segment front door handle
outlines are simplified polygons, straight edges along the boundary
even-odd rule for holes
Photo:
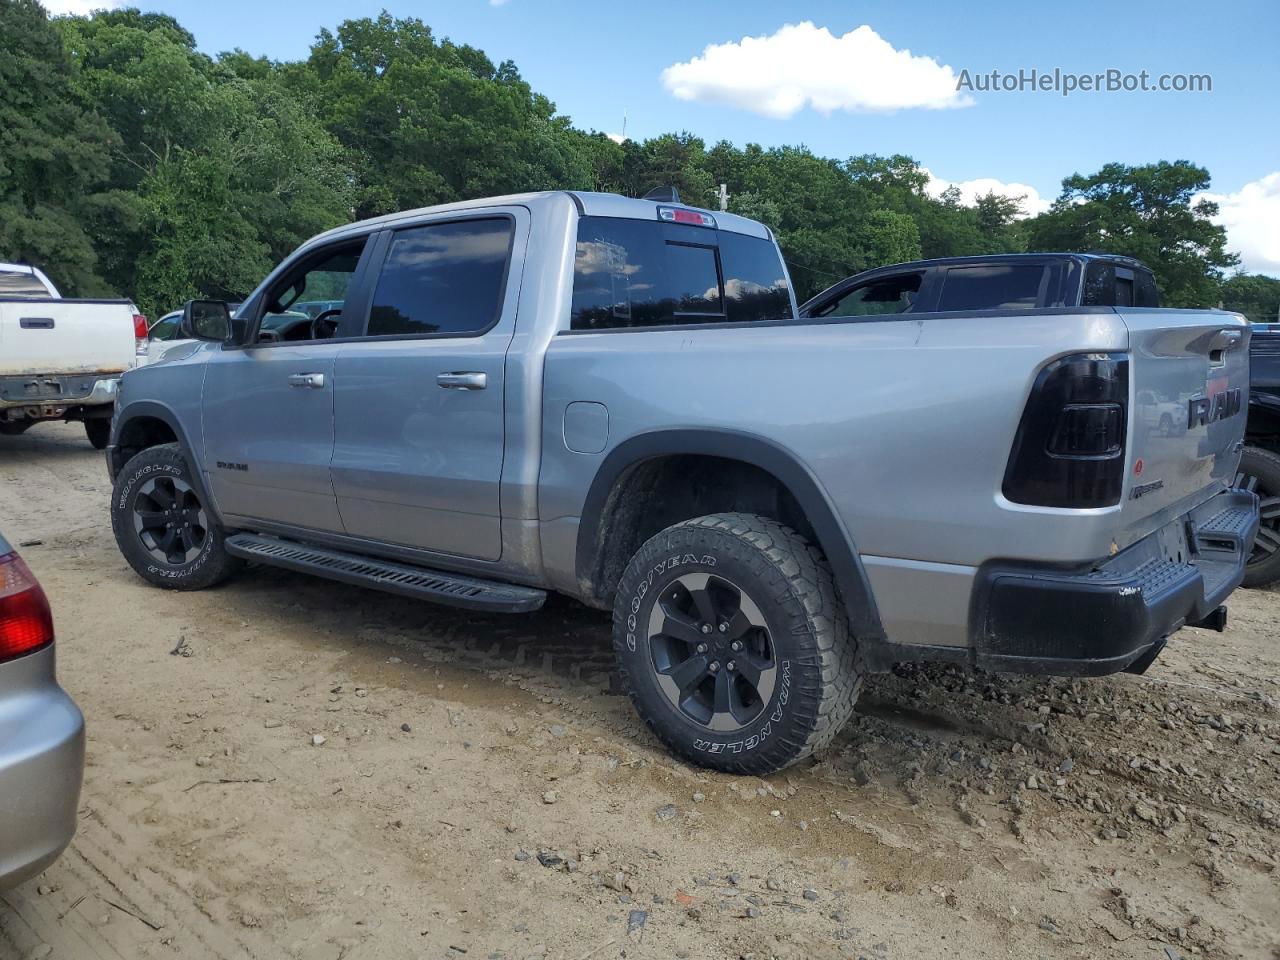
[[[293,387],[307,387],[315,389],[323,388],[325,380],[324,373],[303,373],[289,375],[288,380],[289,385]]]
[[[437,383],[441,388],[469,390],[478,390],[487,388],[487,374],[483,372],[450,372],[439,374],[436,379]]]

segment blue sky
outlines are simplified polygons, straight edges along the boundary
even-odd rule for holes
[[[155,0],[142,6],[171,13],[193,32],[201,49],[213,53],[234,47],[280,59],[304,57],[319,28],[388,8],[393,15],[420,17],[439,34],[484,49],[493,60],[514,59],[527,80],[580,126],[616,133],[622,130],[637,138],[685,128],[707,139],[770,145],[805,143],[817,153],[841,158],[866,152],[910,154],[940,178],[955,182],[983,178],[1028,185],[1046,202],[1057,195],[1062,176],[1095,170],[1104,163],[1189,159],[1210,169],[1213,193],[1223,196],[1235,247],[1246,247],[1253,268],[1280,271],[1280,198],[1280,4],[1273,0],[1106,3],[1082,0],[1069,5],[1003,2],[981,4],[738,0],[731,4],[658,1],[630,3],[453,0],[449,2],[314,0],[304,5],[256,0]],[[940,67],[977,73],[1035,68],[1088,73],[1114,68],[1129,72],[1210,74],[1214,89],[1205,93],[973,93],[971,107],[937,109],[909,107],[886,112],[819,111],[809,104],[787,115],[758,113],[760,90],[747,89],[775,68],[804,84],[811,73],[826,94],[850,80],[845,72],[863,48],[841,47],[833,40],[864,24],[892,49],[935,60],[861,77],[872,88],[845,98],[856,104],[879,95],[912,97],[912,83],[940,84]],[[737,44],[745,37],[767,37],[804,20],[831,32],[809,55],[804,43],[722,51],[723,60],[685,68],[684,100],[663,82],[664,69],[697,59],[710,44]],[[87,0],[46,0],[52,8]]]

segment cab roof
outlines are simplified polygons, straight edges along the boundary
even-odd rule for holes
[[[408,210],[346,224],[311,238],[308,244],[372,230],[427,216],[505,206],[525,206],[530,208],[569,201],[576,207],[580,216],[596,216],[658,221],[657,208],[661,206],[693,210],[708,214],[714,218],[717,228],[769,240],[774,239],[768,228],[759,222],[726,212],[706,210],[681,203],[671,203],[625,197],[619,194],[581,191],[543,191],[474,199]]]

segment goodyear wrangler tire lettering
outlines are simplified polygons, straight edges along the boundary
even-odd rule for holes
[[[165,444],[145,449],[130,460],[117,475],[111,505],[112,526],[119,549],[135,572],[152,584],[171,589],[191,590],[209,587],[225,579],[241,567],[243,562],[227,554],[223,546],[223,534],[192,481],[190,469],[177,444]]]
[[[614,619],[614,645],[623,684],[644,721],[669,749],[694,763],[726,771],[761,774],[782,769],[825,745],[850,715],[860,684],[856,643],[848,634],[845,614],[837,598],[831,574],[820,554],[792,530],[764,517],[720,513],[671,526],[646,542],[631,560],[617,588]]]

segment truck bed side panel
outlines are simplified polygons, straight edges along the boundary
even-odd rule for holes
[[[612,447],[634,435],[660,429],[716,429],[760,435],[786,447],[816,476],[848,526],[860,554],[974,567],[994,557],[1070,563],[1107,556],[1112,539],[1128,535],[1118,527],[1120,508],[1068,511],[1011,505],[999,495],[1010,448],[1032,382],[1040,367],[1055,356],[1084,351],[1122,351],[1126,345],[1126,328],[1112,311],[950,318],[560,335],[547,354],[540,515],[544,522],[578,515],[595,471]],[[610,431],[606,450],[591,454],[569,452],[563,435],[565,407],[578,400],[600,403],[608,408]]]

